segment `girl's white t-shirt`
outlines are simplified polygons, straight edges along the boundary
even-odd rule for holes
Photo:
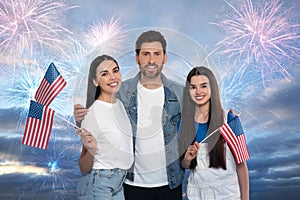
[[[122,103],[119,99],[116,99],[116,103],[110,103],[99,100],[96,100],[89,109],[89,111],[82,123],[82,127],[86,129],[93,134],[97,141],[97,149],[94,158],[94,162],[93,169],[112,169],[117,168],[126,170],[130,168],[133,163],[134,159],[133,151],[132,132],[131,124],[127,115],[124,107]]]

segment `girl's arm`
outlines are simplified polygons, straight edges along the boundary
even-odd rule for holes
[[[191,160],[186,160],[184,157],[181,161],[181,167],[185,169],[189,169],[191,162]]]
[[[237,172],[239,184],[241,195],[241,200],[249,200],[249,181],[248,170],[247,166],[246,161],[243,162],[236,165],[237,167]]]
[[[192,160],[196,158],[198,149],[200,148],[200,144],[198,142],[194,142],[194,144],[189,146],[186,152],[185,153],[184,157],[181,161],[181,166],[186,169],[190,168],[191,162]]]

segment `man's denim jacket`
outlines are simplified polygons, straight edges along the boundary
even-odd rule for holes
[[[184,175],[184,171],[180,164],[178,148],[177,124],[181,116],[181,103],[182,99],[183,87],[173,81],[169,80],[162,74],[162,80],[164,87],[164,94],[165,94],[163,110],[162,119],[164,138],[166,158],[167,168],[167,174],[169,186],[172,189],[177,187],[181,184]],[[133,143],[135,147],[135,139],[137,127],[137,85],[140,78],[140,72],[135,77],[130,79],[123,82],[119,92],[118,97],[123,103],[132,125],[133,135]],[[129,171],[127,175],[127,179],[132,180],[134,179],[133,167]]]

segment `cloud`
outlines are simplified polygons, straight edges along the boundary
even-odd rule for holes
[[[47,150],[40,149],[20,144],[21,142],[21,137],[17,138],[11,137],[0,137],[0,199],[76,199],[76,185],[81,174],[79,170],[78,161],[81,148],[80,141],[74,140],[66,140],[51,138]],[[53,134],[60,134],[60,138],[69,134],[57,131]]]
[[[0,130],[9,130],[16,129],[17,125],[18,127],[19,117],[18,119],[19,113],[17,111],[10,109],[0,109],[0,124],[1,128]]]
[[[47,169],[39,167],[28,165],[23,165],[22,163],[16,162],[3,162],[5,163],[0,163],[0,177],[1,175],[16,174],[29,174],[41,176],[42,175],[50,175],[47,173]]]
[[[287,129],[283,128],[275,130],[274,129],[257,132],[257,128],[251,135],[248,145],[251,157],[248,163],[250,182],[251,199],[292,199],[298,195],[299,195],[300,179],[300,155],[299,151],[300,145],[299,125],[298,128],[298,132],[290,133]],[[287,194],[286,191],[290,191]]]
[[[273,84],[272,87],[266,88],[261,94],[256,96],[252,98],[251,102],[252,111],[252,115],[247,122],[248,127],[259,132],[272,131],[276,132],[280,130],[284,134],[291,134],[297,132],[299,129],[299,125],[298,119],[300,119],[300,97],[299,93],[300,89],[300,70],[295,70],[294,75],[291,79],[278,81],[278,82]]]

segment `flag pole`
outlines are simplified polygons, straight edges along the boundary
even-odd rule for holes
[[[70,122],[58,115],[56,115],[57,117],[64,121],[72,126],[77,129],[79,129],[79,127],[74,124]]]
[[[202,143],[210,137],[219,130],[219,128],[214,131],[209,135],[199,142],[199,144]]]
[[[210,134],[210,135],[206,137],[202,140],[201,139],[201,143],[200,141],[199,144],[202,143],[210,137],[216,132],[220,129],[219,128],[215,130]],[[242,114],[240,112],[239,114],[235,115],[236,116],[238,117]]]

